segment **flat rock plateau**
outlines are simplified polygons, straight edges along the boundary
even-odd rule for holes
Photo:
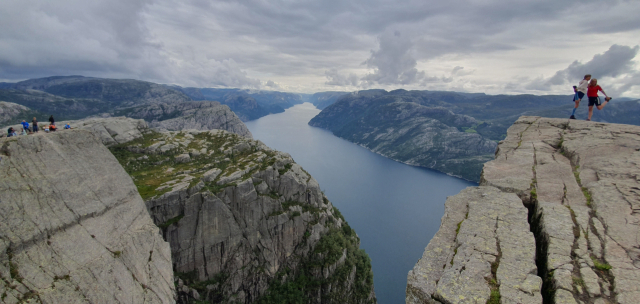
[[[506,138],[498,146],[494,160],[485,164],[479,187],[470,187],[447,199],[440,228],[426,248],[422,257],[408,275],[406,303],[556,303],[577,304],[638,303],[640,296],[640,127],[636,126],[523,116],[510,127]]]

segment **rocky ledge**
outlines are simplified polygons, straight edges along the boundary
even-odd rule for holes
[[[595,303],[637,303],[640,295],[640,127],[634,126],[534,117],[521,117],[508,131],[507,138],[499,143],[495,160],[485,164],[479,187],[471,187],[447,199],[440,229],[426,248],[423,256],[409,273],[406,303]]]
[[[304,298],[306,303],[376,303],[369,257],[359,246],[359,238],[332,204],[323,194],[316,180],[294,161],[290,155],[270,149],[261,142],[221,130],[204,131],[192,130],[157,132],[147,129],[140,138],[109,148],[133,179],[147,205],[148,211],[170,245],[178,292],[178,303],[226,302],[241,303],[292,303]]]
[[[85,130],[69,130],[62,132],[5,138],[0,141],[0,303],[175,303],[175,293],[169,244],[162,239],[131,179],[96,135]]]

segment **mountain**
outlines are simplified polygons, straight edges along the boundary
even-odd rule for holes
[[[77,76],[71,76],[65,77],[57,76],[44,78],[28,80],[16,83],[7,89],[0,89],[0,100],[16,103],[47,115],[53,115],[58,119],[79,119],[94,115],[106,113],[111,113],[115,110],[139,105],[155,103],[173,103],[191,101],[189,97],[181,92],[153,83],[135,80],[106,79]]]
[[[177,86],[170,87],[181,91],[190,97],[194,100],[213,100],[229,106],[243,121],[253,120],[271,114],[284,112],[284,110],[304,101],[302,94],[271,91],[236,89],[195,88],[184,88]]]
[[[366,90],[343,95],[333,104],[326,108],[308,123],[312,126],[320,127],[332,131],[335,135],[361,145],[373,151],[396,160],[410,164],[434,169],[473,181],[479,181],[483,163],[492,158],[497,142],[505,138],[507,128],[522,115],[534,115],[559,118],[568,117],[573,107],[570,97],[564,96],[506,95],[494,95],[433,91],[414,91],[398,90],[389,92],[382,90]],[[639,101],[622,101],[608,104],[602,111],[594,110],[593,120],[622,123],[640,124],[637,118],[640,113]],[[586,118],[586,104],[580,107],[575,116]]]
[[[640,130],[639,126],[522,116],[508,129],[506,138],[499,144],[494,160],[485,163],[479,187],[470,187],[447,199],[439,231],[428,244],[422,257],[407,276],[406,304],[438,303],[462,303],[461,299],[469,299],[469,303],[611,303],[631,304],[638,302],[640,277],[637,236],[640,232],[638,210],[640,203],[638,173],[640,169]]]
[[[359,246],[359,239],[339,212],[323,194],[316,180],[294,161],[288,154],[270,149],[260,142],[221,130],[199,131],[156,132],[148,130],[141,132],[143,137],[118,145],[112,145],[110,149],[134,181],[154,221],[171,247],[171,253],[178,292],[178,303],[228,303],[294,303],[304,299],[304,303],[376,303],[369,257]]]
[[[326,92],[320,92],[313,94],[309,96],[307,101],[312,103],[317,108],[322,110],[323,109],[334,103],[341,97],[350,93],[345,92],[341,92],[330,91]]]

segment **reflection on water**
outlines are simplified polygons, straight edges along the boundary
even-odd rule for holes
[[[477,184],[446,175],[432,170],[410,166],[388,159],[335,136],[329,131],[309,126],[308,121],[320,112],[310,102],[287,109],[284,113],[271,115],[246,123],[255,139],[261,140],[270,147],[287,153],[319,182],[321,188],[329,199],[341,212],[350,225],[358,234],[361,240],[361,247],[371,256],[374,276],[374,286],[379,303],[386,304],[404,303],[407,274],[422,255],[424,249],[439,227],[446,197],[457,194],[460,190]]]

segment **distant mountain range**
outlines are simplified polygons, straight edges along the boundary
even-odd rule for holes
[[[45,78],[32,79],[15,83],[0,83],[0,101],[10,102],[25,106],[32,110],[40,113],[44,116],[53,115],[59,119],[78,119],[107,113],[111,115],[126,112],[130,108],[135,108],[138,112],[141,106],[145,106],[153,104],[172,104],[196,101],[216,101],[231,108],[241,120],[246,121],[256,119],[274,113],[279,113],[296,104],[304,102],[309,95],[269,91],[233,89],[187,88],[128,79],[109,79],[78,76],[54,76]],[[174,117],[180,113],[173,113]]]
[[[326,108],[308,123],[312,126],[320,127],[331,131],[337,136],[344,138],[390,158],[413,165],[430,168],[473,181],[479,181],[483,163],[492,159],[497,142],[505,137],[507,128],[522,115],[539,116],[555,118],[568,118],[573,107],[571,96],[547,95],[543,96],[527,95],[493,95],[435,91],[415,91],[397,90],[389,92],[382,90],[366,90],[339,96],[336,102]],[[610,103],[602,111],[594,110],[593,121],[631,124],[640,125],[640,100],[628,100]],[[588,103],[584,102],[576,113],[577,118],[586,119]]]

